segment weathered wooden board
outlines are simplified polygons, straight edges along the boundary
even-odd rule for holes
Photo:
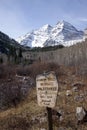
[[[52,70],[51,72],[42,74],[37,76],[36,78],[36,82],[37,96],[38,105],[41,106],[43,106],[53,108],[55,105],[57,96],[58,88],[58,84],[56,76],[54,72]]]

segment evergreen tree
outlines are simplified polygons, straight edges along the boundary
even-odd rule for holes
[[[22,50],[23,49],[19,48],[18,57],[20,58],[24,57],[22,55]]]
[[[9,48],[8,61],[8,62],[15,63],[16,63],[17,58],[16,49],[15,47],[11,46]]]
[[[3,62],[3,58],[1,56],[0,58],[0,64],[4,63]]]
[[[18,54],[18,58],[19,64],[21,61],[23,56],[22,55],[22,50],[23,49],[19,48]]]

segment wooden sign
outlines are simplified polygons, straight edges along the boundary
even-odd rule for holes
[[[42,74],[37,76],[36,78],[36,82],[37,96],[38,105],[41,106],[43,106],[47,107],[52,108],[55,106],[57,96],[58,88],[58,84],[55,73],[52,71],[51,72]]]

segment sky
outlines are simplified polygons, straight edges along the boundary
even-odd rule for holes
[[[77,29],[82,30],[86,28],[87,28],[87,0],[0,0],[0,31],[4,32],[5,33],[11,37],[15,39],[22,35],[24,35],[29,32],[31,31],[39,28],[46,24],[51,24],[49,25],[55,26],[55,24],[59,21],[64,20],[70,23],[76,27]]]

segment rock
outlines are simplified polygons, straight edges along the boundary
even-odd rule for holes
[[[77,94],[74,98],[74,100],[78,102],[83,100],[83,98],[82,98],[78,95]]]
[[[75,101],[83,101],[85,97],[85,95],[83,94],[79,94],[81,95],[76,95],[74,98]]]
[[[84,98],[85,94],[84,96],[84,93],[81,93],[80,96],[80,98]]]
[[[43,123],[47,122],[47,117],[41,117],[39,120],[40,123]]]
[[[11,79],[7,79],[8,82],[11,82],[13,80]]]
[[[87,122],[87,111],[82,107],[77,107],[76,110],[76,115],[78,122],[78,124],[81,123]]]
[[[31,122],[31,123],[35,124],[39,123],[39,121],[36,117],[32,117]]]
[[[34,123],[41,123],[39,124],[47,122],[47,116],[45,112],[44,114],[40,114],[33,117],[32,118],[31,122]]]
[[[73,83],[72,86],[73,87],[84,87],[86,85],[81,82],[75,82],[77,83]]]
[[[15,76],[16,80],[17,80],[22,83],[25,84],[27,84],[31,87],[33,87],[35,83],[33,79],[29,76],[24,76],[18,75],[16,74]]]
[[[75,92],[78,92],[78,87],[73,87],[73,89],[71,89]]]
[[[67,90],[66,92],[66,96],[71,96],[72,95],[72,91],[71,90]]]
[[[58,119],[60,121],[64,120],[63,119],[63,117],[61,111],[57,111],[53,109],[52,111],[52,115],[53,119]]]
[[[78,120],[83,120],[83,119],[86,114],[83,108],[81,107],[77,107],[76,110],[76,115]]]

